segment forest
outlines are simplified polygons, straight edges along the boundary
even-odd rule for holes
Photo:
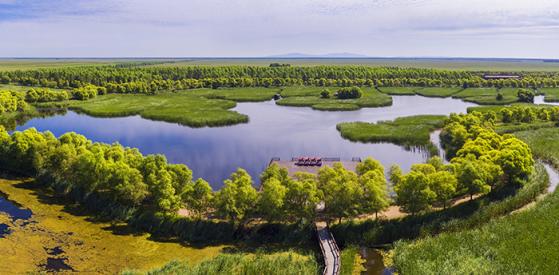
[[[426,69],[387,67],[349,66],[318,66],[296,67],[287,66],[275,67],[249,66],[199,66],[155,67],[131,64],[127,66],[112,65],[8,71],[0,71],[0,83],[6,84],[11,83],[27,86],[37,86],[62,89],[77,88],[93,85],[104,88],[109,93],[144,93],[149,94],[165,90],[177,90],[201,88],[238,87],[277,87],[303,85],[324,87],[329,86],[347,87],[354,86],[385,87],[450,87],[545,88],[559,87],[558,75],[554,72],[520,72],[521,79],[483,79],[485,72],[454,71],[435,69]]]

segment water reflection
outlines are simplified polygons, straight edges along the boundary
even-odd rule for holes
[[[255,178],[265,168],[271,157],[289,158],[301,155],[348,158],[373,156],[387,166],[397,163],[407,170],[413,163],[422,162],[428,157],[428,153],[422,150],[406,150],[399,146],[387,143],[373,144],[354,143],[343,139],[336,129],[336,124],[341,122],[362,121],[374,122],[382,120],[392,120],[398,117],[425,114],[438,114],[447,115],[452,112],[466,112],[467,107],[476,105],[451,98],[430,98],[418,96],[393,96],[393,106],[378,108],[369,108],[348,112],[328,112],[316,111],[308,108],[276,106],[273,101],[256,103],[239,103],[235,110],[250,117],[250,123],[216,128],[190,128],[171,123],[146,120],[138,116],[119,118],[96,118],[72,112],[47,118],[34,119],[16,128],[19,130],[34,127],[41,131],[49,130],[58,136],[66,132],[73,131],[82,134],[95,141],[110,143],[117,141],[126,146],[137,147],[144,154],[162,153],[166,155],[170,162],[187,164],[193,171],[195,177],[202,177],[210,182],[214,188],[220,188],[223,180],[238,167],[243,167]]]
[[[546,102],[545,100],[545,96],[543,95],[537,95],[539,96],[534,96],[534,104],[539,104],[552,105],[559,106],[559,102]]]

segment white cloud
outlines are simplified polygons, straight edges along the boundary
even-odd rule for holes
[[[559,42],[559,7],[554,0],[393,0],[321,0],[296,1],[292,0],[194,0],[78,1],[62,0],[59,4],[32,17],[0,21],[0,37],[10,37],[10,43],[0,43],[0,56],[258,56],[289,52],[323,53],[328,52],[353,52],[377,56],[490,56],[557,57],[552,44]],[[10,1],[0,0],[2,4]]]

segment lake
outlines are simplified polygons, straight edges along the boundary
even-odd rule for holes
[[[316,111],[305,107],[288,107],[276,105],[273,101],[253,103],[239,103],[234,110],[249,116],[249,123],[224,127],[208,128],[191,128],[172,123],[144,119],[138,116],[115,118],[98,118],[69,111],[65,114],[42,118],[35,118],[15,128],[20,131],[29,128],[34,127],[41,131],[49,130],[57,136],[72,131],[82,134],[94,141],[109,143],[118,142],[126,146],[138,148],[143,154],[164,154],[171,163],[186,163],[196,176],[208,180],[214,189],[220,188],[224,179],[239,167],[246,169],[258,183],[258,176],[267,165],[272,157],[287,159],[300,155],[330,157],[338,157],[349,160],[353,157],[372,157],[382,162],[387,168],[393,164],[400,164],[405,171],[413,164],[425,161],[429,157],[428,153],[420,148],[406,148],[388,143],[365,144],[353,142],[343,139],[336,128],[336,124],[343,122],[361,121],[374,122],[385,120],[392,120],[398,117],[426,114],[438,114],[445,115],[463,112],[473,104],[450,98],[433,98],[418,96],[393,96],[393,105],[388,107],[366,108],[357,111],[337,112]]]

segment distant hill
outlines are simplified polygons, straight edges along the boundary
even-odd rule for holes
[[[358,54],[352,53],[338,53],[316,54],[294,53],[286,53],[288,54],[273,55],[268,57],[273,58],[363,58],[368,57],[365,55]]]

